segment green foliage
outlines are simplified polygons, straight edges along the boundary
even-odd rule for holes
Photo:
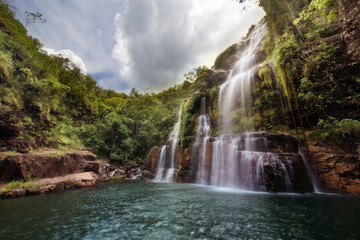
[[[256,99],[254,104],[255,118],[255,124],[262,129],[282,129],[285,124],[294,129],[314,128],[320,119],[326,119],[329,114],[339,119],[344,119],[350,117],[357,119],[360,117],[354,110],[360,106],[358,91],[360,86],[356,81],[359,71],[350,73],[343,71],[345,57],[343,45],[326,39],[330,36],[335,36],[341,32],[341,24],[339,20],[339,2],[335,0],[263,0],[259,2],[264,8],[266,15],[265,19],[268,26],[268,30],[262,48],[268,58],[259,73],[261,79],[255,90]]]
[[[23,183],[21,182],[23,181],[13,181],[9,183],[6,186],[0,190],[0,194],[3,194],[8,192],[14,189],[19,188],[20,188]]]
[[[272,74],[271,69],[269,65],[270,64],[266,64],[262,67],[264,68],[261,68],[259,72],[259,76],[262,80],[267,86],[271,86],[272,82]]]
[[[0,50],[0,79],[3,80],[8,79],[12,73],[13,69],[13,63],[11,57],[12,56],[8,53],[4,52]]]
[[[235,54],[237,50],[237,44],[234,44],[229,47],[217,57],[214,64],[214,68],[217,69],[229,69],[232,62],[231,59]]]
[[[200,113],[201,100],[204,96],[206,100],[207,111],[210,117],[212,129],[211,130],[213,135],[218,135],[217,122],[218,115],[217,108],[218,90],[217,86],[220,82],[224,80],[217,75],[211,70],[210,70],[205,67],[199,67],[196,73],[196,77],[191,87],[191,91],[192,95],[183,103],[182,108],[182,116],[181,120],[180,133],[179,135],[181,144],[184,149],[188,149],[189,145],[193,142],[195,134],[196,128],[196,120]]]
[[[51,131],[47,132],[47,134],[46,139],[50,139],[49,140],[58,142],[60,148],[64,150],[67,149],[83,149],[84,147],[82,141],[79,137],[82,128],[74,126],[74,123],[69,119],[63,119],[63,122],[59,122],[56,126],[55,128],[51,129]]]
[[[304,10],[300,13],[298,18],[294,22],[294,24],[300,24],[298,23],[307,24],[302,26],[308,28],[312,25],[318,29],[322,29],[327,26],[320,26],[322,25],[331,24],[339,20],[338,0],[313,0],[307,9]],[[314,30],[313,29],[308,30]]]
[[[11,156],[15,156],[20,155],[20,153],[13,151],[9,151],[2,153],[0,157],[0,161],[4,160],[7,158],[5,157]]]
[[[30,181],[25,182],[21,181],[13,181],[9,183],[4,187],[5,188],[0,189],[0,194],[4,194],[11,191],[11,190],[20,188],[24,188],[31,192],[37,192],[41,186],[40,184],[35,184],[34,182]]]
[[[317,130],[311,133],[311,137],[313,138],[331,141],[337,142],[339,143],[348,142],[348,144],[353,143],[360,140],[360,121],[352,119],[346,119],[338,120],[332,117],[328,117],[326,120],[320,119],[317,126],[318,128]]]
[[[125,165],[125,167],[135,167],[139,165],[134,161],[128,161]]]

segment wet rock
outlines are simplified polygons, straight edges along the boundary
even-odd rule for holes
[[[84,166],[84,169],[87,173],[87,171],[91,171],[97,174],[99,173],[100,163],[98,162],[93,161],[95,162],[93,162],[87,161]]]
[[[314,192],[313,186],[309,177],[305,166],[303,160],[300,155],[296,154],[279,154],[274,158],[265,158],[263,165],[264,173],[264,179],[266,191],[275,192],[298,192],[302,193],[307,192]]]
[[[114,170],[109,173],[109,177],[112,177],[117,175],[120,176],[125,176],[126,174],[125,170],[118,168]]]
[[[38,193],[41,194],[49,193],[54,192],[57,190],[57,185],[53,184],[49,184],[51,185],[42,186],[39,188]]]
[[[98,180],[99,178],[95,173],[91,172],[86,172],[82,173],[72,174],[60,177],[51,178],[47,178],[36,181],[33,182],[34,185],[38,185],[40,186],[38,190],[31,193],[36,194],[42,194],[54,192],[62,190],[79,188],[86,187],[94,186]]]
[[[336,146],[333,144],[317,141],[308,141],[308,148],[311,161],[320,180],[321,188],[342,193],[356,195],[360,195],[360,143],[357,144],[357,148],[344,150],[341,146]]]
[[[154,173],[150,171],[146,170],[144,170],[142,174],[143,177],[146,178],[150,179],[154,178]]]
[[[160,155],[161,147],[155,146],[150,152],[145,159],[144,167],[148,170],[154,172],[156,171],[159,157]]]
[[[7,198],[16,198],[21,197],[26,195],[26,189],[20,188],[16,188],[18,189],[14,189],[6,193],[5,193],[4,197]]]

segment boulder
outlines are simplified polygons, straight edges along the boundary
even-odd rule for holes
[[[86,151],[63,151],[52,149],[48,149],[42,151],[24,154],[18,153],[14,154],[0,153],[0,158],[4,159],[0,163],[0,181],[8,182],[14,180],[21,180],[26,181],[32,178],[46,178],[60,176],[87,171],[92,171],[98,174],[102,165],[100,160],[95,160],[96,156],[90,152]]]
[[[143,177],[146,178],[150,179],[154,178],[154,173],[150,171],[146,170],[144,170],[142,174]]]
[[[97,174],[99,173],[100,165],[100,163],[99,162],[91,161],[87,161],[86,163],[85,161],[84,167],[84,171],[91,171]]]
[[[5,193],[4,197],[7,198],[16,198],[21,197],[26,195],[26,189],[20,188],[16,188],[18,189],[14,189],[6,193]]]

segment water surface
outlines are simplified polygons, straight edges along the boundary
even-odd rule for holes
[[[52,194],[32,196],[18,199],[0,201],[0,239],[358,239],[360,235],[360,198],[348,197],[336,195],[324,195],[314,194],[308,195],[256,193],[236,191],[211,187],[182,184],[136,181],[116,181],[91,188],[60,192]]]

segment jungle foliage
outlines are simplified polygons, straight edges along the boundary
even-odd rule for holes
[[[259,73],[260,79],[255,88],[256,101],[254,105],[255,111],[258,116],[258,128],[265,130],[303,130],[301,133],[319,131],[319,134],[309,134],[318,138],[333,134],[338,137],[346,137],[346,134],[336,134],[323,122],[330,117],[334,119],[331,123],[336,130],[345,123],[352,122],[354,127],[360,118],[359,111],[360,103],[359,94],[360,86],[358,80],[360,72],[352,67],[346,65],[346,57],[345,44],[339,37],[342,31],[339,13],[339,0],[261,0],[260,4],[266,12],[265,20],[268,27],[266,39],[263,43],[263,50],[266,54],[266,61]]]
[[[160,93],[140,93],[134,89],[128,94],[103,89],[96,84],[92,77],[83,73],[67,59],[54,55],[47,55],[42,49],[42,44],[36,39],[28,35],[26,29],[19,21],[14,18],[14,14],[3,1],[0,1],[0,133],[0,140],[12,139],[34,141],[41,145],[46,146],[50,145],[59,148],[80,148],[89,147],[97,154],[119,164],[128,165],[135,165],[142,161],[151,148],[155,145],[159,145],[165,142],[175,122],[178,108],[185,98],[196,89],[191,81],[186,81],[182,84],[174,86]]]

